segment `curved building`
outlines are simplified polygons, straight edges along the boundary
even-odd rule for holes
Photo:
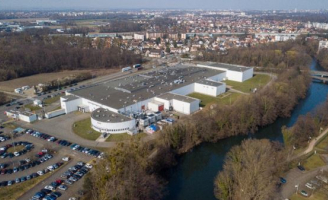
[[[91,115],[91,125],[93,129],[99,132],[112,134],[125,133],[129,131],[134,131],[136,127],[136,120],[132,118],[132,119],[121,114],[110,111],[102,108],[97,108],[99,109],[94,110]]]

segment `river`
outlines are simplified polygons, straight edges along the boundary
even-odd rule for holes
[[[169,171],[168,180],[169,182],[166,188],[166,193],[165,200],[215,200],[213,189],[214,179],[219,171],[222,169],[226,153],[235,145],[239,145],[241,141],[247,138],[254,138],[261,139],[266,138],[275,141],[283,142],[281,127],[285,125],[289,127],[293,125],[299,116],[305,114],[314,110],[318,104],[324,102],[328,94],[328,85],[322,84],[323,83],[312,82],[306,98],[300,101],[293,111],[290,118],[279,118],[272,124],[261,129],[256,133],[251,135],[231,137],[220,141],[216,143],[205,143],[195,148],[191,151],[180,158],[178,165],[173,168]],[[322,70],[317,64],[315,60],[311,64],[311,70]]]

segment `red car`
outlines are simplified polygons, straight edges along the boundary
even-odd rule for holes
[[[61,184],[63,183],[63,180],[58,179],[57,178],[56,183],[60,185]]]

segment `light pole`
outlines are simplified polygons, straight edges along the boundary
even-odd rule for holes
[[[298,193],[299,185],[298,183],[296,186],[295,184],[296,190],[296,195]]]

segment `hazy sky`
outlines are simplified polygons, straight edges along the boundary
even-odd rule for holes
[[[301,9],[328,9],[328,0],[0,0],[0,9],[66,9],[110,9],[119,8],[123,9],[138,8],[180,8],[193,9],[197,8],[202,9],[244,9],[248,10],[269,9],[292,9],[296,8]]]

